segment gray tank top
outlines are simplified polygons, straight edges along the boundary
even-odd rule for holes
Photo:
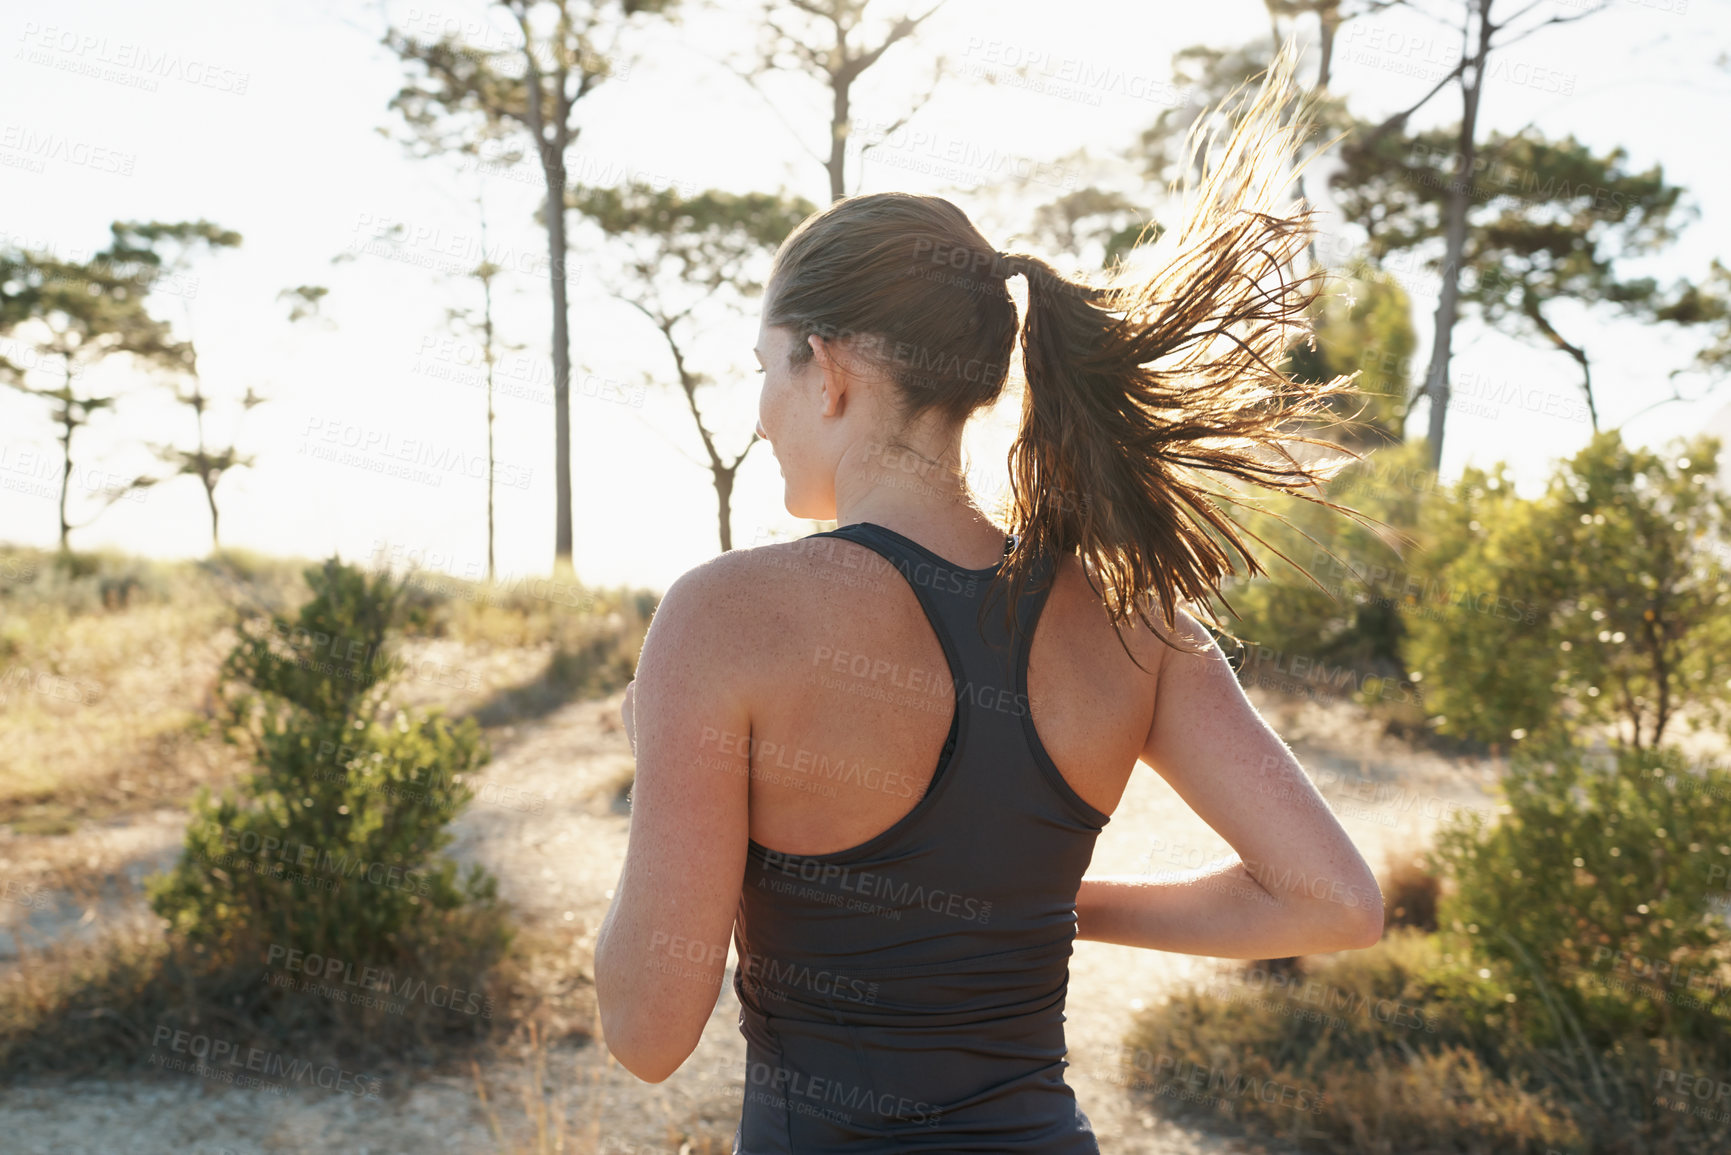
[[[1064,1011],[1078,887],[1107,817],[1072,791],[1040,743],[1028,708],[1027,663],[1034,627],[1050,589],[1051,559],[1034,571],[1011,633],[1006,633],[1000,568],[962,569],[888,528],[860,522],[805,539],[842,538],[875,550],[908,580],[943,647],[954,684],[954,720],[933,780],[911,811],[884,832],[844,852],[789,856],[751,841],[735,930],[740,1028],[747,1042],[744,1103],[733,1155],[836,1155],[890,1151],[1098,1153],[1094,1130],[1065,1081]],[[803,767],[810,774],[872,774],[875,767],[819,765]],[[998,593],[983,616],[980,598]]]

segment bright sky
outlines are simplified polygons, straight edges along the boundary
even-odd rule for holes
[[[204,261],[151,304],[197,342],[206,391],[233,399],[250,386],[274,399],[240,424],[240,447],[258,460],[219,487],[225,542],[277,554],[412,557],[441,572],[478,577],[485,562],[485,484],[461,473],[388,475],[399,454],[460,454],[484,469],[485,412],[475,345],[445,322],[446,308],[478,305],[478,287],[460,275],[480,254],[475,196],[485,198],[488,252],[509,270],[496,313],[503,337],[525,347],[496,402],[498,557],[502,577],[548,574],[553,552],[553,449],[544,235],[534,220],[540,177],[531,167],[462,172],[451,160],[415,160],[378,130],[400,125],[387,107],[403,71],[378,42],[379,10],[365,3],[41,0],[8,6],[0,84],[0,231],[6,240],[76,257],[106,245],[111,220],[210,220],[244,235],[243,247]],[[1261,0],[1162,5],[1135,0],[1036,0],[952,0],[924,38],[962,73],[865,164],[856,192],[901,189],[952,196],[1005,248],[1031,205],[1057,196],[1084,175],[1059,162],[1079,148],[1110,156],[1166,107],[1170,54],[1191,43],[1230,46],[1268,29]],[[1731,6],[1700,0],[1612,0],[1608,11],[1512,46],[1487,87],[1482,124],[1511,131],[1527,124],[1660,162],[1702,211],[1655,276],[1698,276],[1714,254],[1731,259]],[[584,581],[662,587],[718,549],[713,490],[663,348],[638,314],[606,294],[607,257],[573,219],[572,332],[576,568]],[[692,188],[787,189],[824,201],[827,179],[799,140],[815,147],[826,129],[823,99],[787,84],[766,101],[716,63],[728,42],[748,43],[756,0],[641,36],[639,61],[583,102],[572,178],[604,185],[635,175]],[[1480,396],[1514,383],[1537,403],[1466,404],[1450,415],[1443,472],[1508,459],[1527,489],[1588,438],[1587,423],[1546,414],[1543,397],[1579,398],[1572,362],[1469,325],[1457,334],[1455,378]],[[1335,85],[1362,115],[1386,114],[1415,100],[1454,59],[1452,33],[1418,15],[1393,13],[1347,28],[1337,51]],[[148,442],[193,443],[192,415],[168,390],[114,363],[92,375],[88,385],[125,395],[119,409],[77,435],[78,489],[149,468]],[[0,402],[0,539],[49,546],[56,540],[57,444],[47,405],[5,389]],[[1688,362],[1691,338],[1559,308],[1592,353],[1602,418],[1614,425],[1663,394],[1667,372]],[[203,556],[210,524],[199,484],[184,478],[112,507],[72,541],[159,556]],[[724,447],[742,445],[755,419],[757,377],[749,372],[756,317],[714,335],[721,384],[704,400]],[[760,446],[744,467],[733,505],[736,547],[811,530],[784,513],[774,460]],[[478,2],[389,5],[398,26],[426,35],[452,23],[480,46],[509,42],[501,14]],[[1666,405],[1633,421],[1626,435],[1649,445],[1708,427],[1731,438],[1731,388],[1698,403]],[[904,49],[861,93],[855,113],[865,125],[895,120],[923,80]],[[982,488],[1000,487],[1008,429],[1001,411],[974,441]],[[327,284],[326,327],[288,324],[279,289]],[[986,83],[1029,57],[1048,90]],[[1435,298],[1413,277],[1415,320],[1427,345]],[[396,221],[415,239],[397,256],[369,241]],[[1006,168],[1037,173],[1036,197],[1001,188]],[[1449,89],[1418,120],[1453,120],[1459,100]],[[219,405],[209,426],[219,440],[235,428],[235,411]],[[96,504],[75,495],[71,520],[87,519]],[[365,443],[359,463],[330,451]],[[1540,13],[1580,10],[1545,0]]]

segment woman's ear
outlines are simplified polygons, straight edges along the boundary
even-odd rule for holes
[[[826,342],[820,337],[814,334],[808,337],[808,343],[813,351],[814,363],[820,375],[820,382],[824,403],[821,415],[829,418],[839,414],[847,386],[843,368],[833,356]]]
[[[826,372],[835,364],[824,340],[816,334],[812,334],[807,337],[808,345],[812,351],[815,365]]]

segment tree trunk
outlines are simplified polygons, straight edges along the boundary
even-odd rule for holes
[[[717,493],[720,542],[721,552],[727,552],[732,550],[731,521],[731,498],[735,478],[736,468],[714,467],[713,472],[715,489]]]
[[[495,461],[494,432],[494,399],[495,375],[490,280],[484,282],[485,297],[486,381],[487,467],[487,577],[489,582],[495,581],[495,514],[494,483]]]
[[[1326,91],[1330,82],[1333,52],[1340,20],[1338,9],[1331,11],[1318,11],[1319,29],[1319,52],[1318,73],[1315,87],[1318,92]]]
[[[486,256],[486,220],[484,204],[478,195],[482,260],[480,269],[484,300],[483,321],[484,353],[486,369],[486,409],[487,471],[486,490],[487,512],[486,548],[487,556],[487,579],[489,583],[495,582],[495,494],[494,398],[495,376],[494,325],[492,313],[491,282],[493,273]]]
[[[204,401],[201,382],[195,387],[194,402],[195,424],[198,438],[197,451],[198,476],[205,491],[212,522],[212,550],[213,556],[220,551],[218,511],[214,496],[214,488],[218,479],[212,476],[211,464],[206,448],[206,442],[203,424]]]
[[[1489,19],[1490,0],[1469,0],[1478,17],[1477,48],[1471,59],[1464,64],[1460,80],[1464,104],[1459,134],[1459,172],[1450,184],[1446,212],[1446,248],[1438,303],[1435,315],[1435,334],[1425,390],[1430,402],[1428,441],[1431,471],[1440,473],[1449,391],[1449,372],[1453,329],[1458,318],[1459,280],[1463,258],[1476,152],[1476,122],[1484,75],[1484,67],[1493,29]],[[1470,36],[1471,17],[1462,37]]]
[[[542,78],[526,20],[523,20],[528,117],[542,165],[546,190],[546,215],[553,311],[552,340],[555,413],[555,573],[571,574],[573,567],[573,519],[570,468],[569,347],[566,271],[566,182],[565,151],[570,142],[569,119],[571,100],[566,90],[568,67],[562,66],[551,72],[555,97],[550,136],[543,101]]]
[[[553,312],[553,347],[555,418],[555,495],[556,501],[555,568],[568,574],[574,569],[571,461],[570,402],[569,392],[570,362],[566,268],[568,255],[566,234],[564,150],[568,140],[564,123],[554,125],[554,146],[546,167],[548,194],[547,223],[551,269]]]
[[[214,482],[207,471],[200,476],[203,481],[212,523],[212,554],[220,553],[219,524],[218,508],[214,496]]]
[[[832,202],[842,199],[845,195],[845,162],[846,148],[850,132],[850,83],[845,80],[839,79],[834,82],[830,156],[826,164],[829,177]]]
[[[67,517],[67,503],[72,471],[72,458],[70,445],[74,429],[74,423],[71,403],[69,400],[63,413],[64,419],[64,431],[60,439],[63,446],[63,465],[58,507],[59,527],[59,547],[62,554],[70,551],[69,540],[70,526]]]
[[[1529,290],[1523,295],[1522,312],[1553,345],[1576,362],[1583,375],[1582,387],[1590,418],[1592,431],[1598,433],[1599,427],[1590,371],[1590,361],[1583,347],[1575,345],[1564,338],[1544,316],[1538,302]]]
[[[63,447],[63,459],[62,478],[58,503],[59,535],[59,549],[62,554],[69,552],[69,537],[70,527],[67,517],[67,505],[72,469],[71,441],[76,426],[73,397],[73,368],[71,354],[62,353],[66,386],[64,404],[61,416],[64,430],[61,439]]]

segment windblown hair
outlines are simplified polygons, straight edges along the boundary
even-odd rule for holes
[[[1222,133],[1216,117],[1199,117],[1187,139],[1182,222],[1148,247],[1155,273],[1136,274],[1121,261],[1100,285],[1066,278],[1037,255],[998,253],[956,206],[941,198],[892,192],[843,199],[806,220],[782,243],[768,284],[766,322],[795,329],[795,363],[811,357],[807,335],[848,340],[895,380],[904,420],[931,410],[957,425],[1002,394],[1019,328],[1005,278],[1027,278],[1027,314],[1019,329],[1026,382],[1020,429],[1010,453],[1010,529],[1021,537],[1001,572],[1013,606],[1039,556],[1079,554],[1116,627],[1135,617],[1169,645],[1147,616],[1153,594],[1168,632],[1183,600],[1207,607],[1227,576],[1238,573],[1228,549],[1243,557],[1248,577],[1265,572],[1242,538],[1268,543],[1224,514],[1216,502],[1247,504],[1198,484],[1197,472],[1217,473],[1362,516],[1309,493],[1357,454],[1303,432],[1339,422],[1329,398],[1355,392],[1349,376],[1322,383],[1296,382],[1280,368],[1288,348],[1310,334],[1305,312],[1321,290],[1322,271],[1292,272],[1311,236],[1313,210],[1287,196],[1293,158],[1310,125],[1293,111],[1291,48],[1280,53],[1256,89],[1240,88],[1222,107],[1233,127]],[[1300,442],[1334,451],[1302,462],[1290,449]]]

